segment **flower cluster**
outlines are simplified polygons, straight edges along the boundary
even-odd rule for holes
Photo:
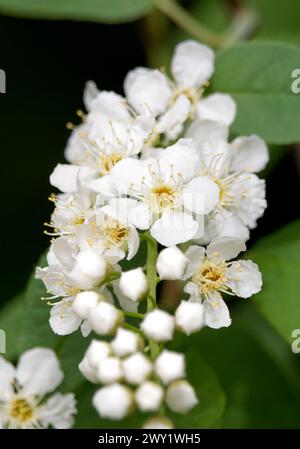
[[[80,371],[90,381],[94,383],[101,383],[102,387],[94,394],[93,404],[102,418],[117,419],[123,419],[137,408],[142,412],[154,413],[159,411],[165,405],[171,410],[177,413],[185,413],[198,403],[195,391],[185,378],[185,362],[183,354],[164,349],[161,353],[152,360],[142,352],[143,348],[143,338],[131,331],[119,328],[115,337],[110,343],[93,340],[79,366]],[[154,420],[164,426],[172,427],[172,423],[154,415],[145,422],[146,428]]]
[[[36,270],[36,277],[43,281],[50,296],[46,298],[51,305],[50,326],[59,335],[68,335],[80,327],[84,337],[93,331],[100,336],[113,338],[111,343],[93,342],[79,368],[89,380],[104,385],[95,396],[94,404],[101,416],[122,419],[135,405],[141,410],[158,411],[163,400],[172,411],[185,412],[198,401],[192,388],[184,379],[182,370],[170,385],[159,371],[160,362],[176,356],[162,348],[161,344],[172,340],[176,329],[188,335],[205,327],[217,328],[229,326],[232,321],[223,295],[234,295],[245,299],[261,290],[262,279],[256,263],[244,259],[236,260],[240,252],[245,251],[250,230],[256,226],[266,207],[265,183],[255,174],[263,169],[268,161],[268,150],[263,140],[256,135],[237,137],[229,142],[229,128],[235,118],[236,106],[231,96],[223,93],[202,96],[214,69],[214,54],[210,48],[194,41],[185,41],[176,46],[171,66],[172,80],[160,70],[137,68],[128,73],[124,82],[125,96],[106,91],[99,91],[93,82],[88,82],[84,92],[84,103],[88,113],[78,112],[82,122],[77,126],[70,124],[71,134],[64,154],[69,164],[57,164],[49,180],[61,193],[50,195],[55,207],[46,233],[53,237],[47,257],[48,266]],[[173,315],[157,307],[156,283],[164,281],[182,281],[185,296]],[[135,260],[142,241],[147,241],[146,266],[136,266]],[[143,347],[140,338],[125,329],[132,326],[131,319],[141,321],[135,329],[148,343]],[[132,261],[132,269],[124,270],[124,260]],[[169,425],[154,417],[151,425]]]
[[[59,363],[55,354],[52,350],[45,348],[34,348],[23,353],[16,368],[2,357],[0,357],[0,428],[18,429],[22,428],[27,429],[47,428],[49,427],[61,429],[72,427],[74,419],[73,416],[76,412],[76,400],[72,393],[65,394],[57,393],[44,400],[45,396],[54,391],[63,379],[63,373],[60,368]]]

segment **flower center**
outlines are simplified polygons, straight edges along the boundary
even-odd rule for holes
[[[113,167],[122,159],[122,156],[120,154],[116,153],[113,153],[109,155],[101,155],[99,164],[103,174],[108,174]]]
[[[112,245],[120,245],[128,236],[128,229],[119,223],[118,222],[114,222],[103,226],[102,230],[105,237],[109,247],[112,243]]]
[[[151,191],[151,196],[154,203],[153,205],[156,210],[161,210],[165,208],[171,207],[174,205],[175,201],[175,192],[172,187],[169,186],[165,184],[160,184],[160,185],[153,187]]]
[[[222,290],[226,290],[227,288],[226,283],[227,279],[226,275],[227,273],[227,266],[226,262],[221,262],[218,264],[213,263],[212,261],[206,260],[197,274],[195,274],[192,280],[199,286],[201,293],[206,294],[210,292]]]
[[[10,412],[11,417],[15,420],[19,421],[20,423],[24,423],[32,419],[32,418],[34,414],[34,410],[32,406],[28,400],[24,398],[17,398],[12,401]]]

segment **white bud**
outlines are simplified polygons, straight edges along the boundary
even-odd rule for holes
[[[203,304],[199,302],[194,302],[182,301],[177,309],[175,313],[175,322],[179,329],[183,331],[184,333],[188,335],[201,329],[205,325],[204,308]]]
[[[104,387],[97,391],[93,398],[93,404],[96,409],[101,417],[116,420],[120,420],[129,414],[133,406],[133,394],[129,388],[116,383],[111,385]]]
[[[180,380],[171,383],[168,387],[166,393],[166,402],[169,408],[173,411],[177,413],[186,413],[194,407],[198,402],[198,400],[194,388],[185,380]]]
[[[151,312],[147,314],[141,324],[141,328],[147,337],[153,340],[158,342],[162,342],[172,340],[175,324],[174,317],[164,311],[156,309]]]
[[[98,379],[101,383],[106,384],[113,383],[119,381],[122,377],[122,368],[120,359],[116,357],[108,357],[101,362],[98,368],[97,375],[98,375]]]
[[[142,429],[174,429],[174,426],[170,419],[166,417],[162,416],[158,416],[156,417],[152,417],[147,420],[142,427]]]
[[[95,369],[98,369],[100,362],[101,362],[105,359],[111,354],[111,350],[110,345],[106,342],[94,340],[92,340],[85,354],[85,358],[86,358],[90,366]]]
[[[72,309],[78,316],[84,320],[87,319],[89,309],[96,306],[98,303],[100,298],[99,294],[93,291],[84,291],[77,294],[72,305]]]
[[[157,411],[160,406],[164,393],[164,391],[162,387],[156,383],[151,381],[147,381],[141,385],[137,390],[135,394],[136,401],[138,406],[141,411],[146,412]]]
[[[97,383],[98,381],[96,369],[93,368],[89,363],[86,357],[84,357],[82,361],[81,361],[79,365],[79,369],[83,376],[91,382],[93,383]]]
[[[119,288],[122,294],[126,297],[132,301],[136,302],[140,300],[146,293],[148,289],[147,280],[145,274],[141,268],[136,268],[126,272],[122,272],[119,282]]]
[[[139,348],[142,344],[142,340],[140,336],[133,332],[119,327],[117,333],[115,337],[111,342],[111,346],[114,353],[119,357],[124,357],[138,351]]]
[[[180,249],[174,246],[162,250],[159,254],[157,259],[156,268],[158,274],[161,280],[176,280],[181,279],[186,269],[188,261],[188,258],[184,255]]]
[[[183,354],[167,350],[163,350],[156,360],[155,363],[155,371],[164,384],[167,384],[174,380],[180,379],[185,377],[185,360]]]
[[[95,332],[100,335],[112,335],[116,330],[118,326],[122,323],[123,319],[123,314],[113,305],[104,301],[102,301],[95,307],[89,310],[88,315],[88,321],[90,325]]]
[[[107,265],[104,257],[91,249],[87,249],[79,252],[76,258],[76,267],[89,277],[96,278],[99,282],[104,279],[106,273]]]
[[[75,265],[75,267],[71,270],[73,271],[68,272],[66,277],[68,281],[73,285],[71,286],[84,290],[90,290],[97,286],[99,282],[97,278],[93,278],[89,276],[84,273]]]
[[[141,383],[145,381],[147,377],[151,374],[152,370],[152,365],[146,356],[139,352],[126,358],[123,362],[123,369],[124,377],[128,383],[136,385]]]

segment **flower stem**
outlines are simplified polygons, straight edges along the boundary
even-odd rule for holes
[[[172,0],[154,0],[156,7],[160,10],[172,20],[181,28],[191,35],[195,38],[210,45],[215,48],[218,48],[221,44],[221,37],[217,34],[213,32],[208,29],[203,25],[196,20],[182,7],[176,2]]]
[[[144,318],[144,314],[132,312],[126,311],[123,310],[123,314],[127,317],[139,319],[143,319]]]
[[[153,311],[156,307],[156,290],[158,279],[156,272],[156,264],[158,253],[158,247],[157,242],[153,239],[149,233],[144,233],[147,240],[147,263],[146,261],[147,274],[146,272],[148,286],[147,305],[147,312]],[[152,358],[156,358],[159,352],[159,345],[155,342],[153,340],[149,340],[150,352]]]

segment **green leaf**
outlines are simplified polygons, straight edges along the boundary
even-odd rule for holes
[[[152,0],[53,0],[49,1],[41,0],[0,0],[0,12],[4,14],[23,17],[49,19],[60,19],[83,20],[97,22],[112,23],[116,23],[133,20],[137,19],[151,12],[153,7]]]
[[[299,303],[300,281],[300,221],[298,220],[290,224],[270,235],[261,239],[251,250],[249,256],[258,264],[263,276],[263,287],[261,292],[255,296],[255,303],[263,315],[274,327],[285,340],[291,343],[292,339],[292,330],[300,328],[300,310]]]
[[[0,313],[0,329],[4,330],[6,337],[6,349],[5,358],[6,358],[12,361],[17,358],[18,352],[18,344],[20,332],[20,327],[24,313],[24,295],[20,294],[15,298],[9,301],[5,306],[1,308]]]
[[[274,347],[270,352],[270,342],[273,338],[273,345],[278,344],[278,337],[259,320],[256,320],[253,314],[248,314],[247,305],[244,301],[238,305],[238,309],[246,308],[244,321],[239,320],[239,313],[232,313],[233,323],[229,328],[220,329],[216,331],[207,328],[191,337],[190,344],[194,346],[197,345],[215,371],[221,381],[227,397],[227,405],[223,420],[223,427],[228,428],[299,428],[298,412],[300,405],[300,395],[299,382],[292,384],[290,375],[285,372],[285,365],[295,355],[291,353],[287,344],[279,355]],[[252,330],[243,326],[246,319],[253,320]],[[268,344],[262,343],[261,333],[270,333],[268,337]],[[296,377],[300,375],[300,368],[298,363],[293,375]]]
[[[299,117],[300,111],[300,96],[291,92],[292,80],[292,71],[299,66],[300,56],[300,49],[296,46],[280,43],[262,43],[256,42],[236,45],[217,54],[216,63],[216,70],[211,87],[214,91],[226,92],[233,95],[237,103],[238,109],[237,117],[232,127],[233,134],[249,134],[254,133],[265,139],[268,143],[281,144],[287,144],[299,141],[300,137]]]

